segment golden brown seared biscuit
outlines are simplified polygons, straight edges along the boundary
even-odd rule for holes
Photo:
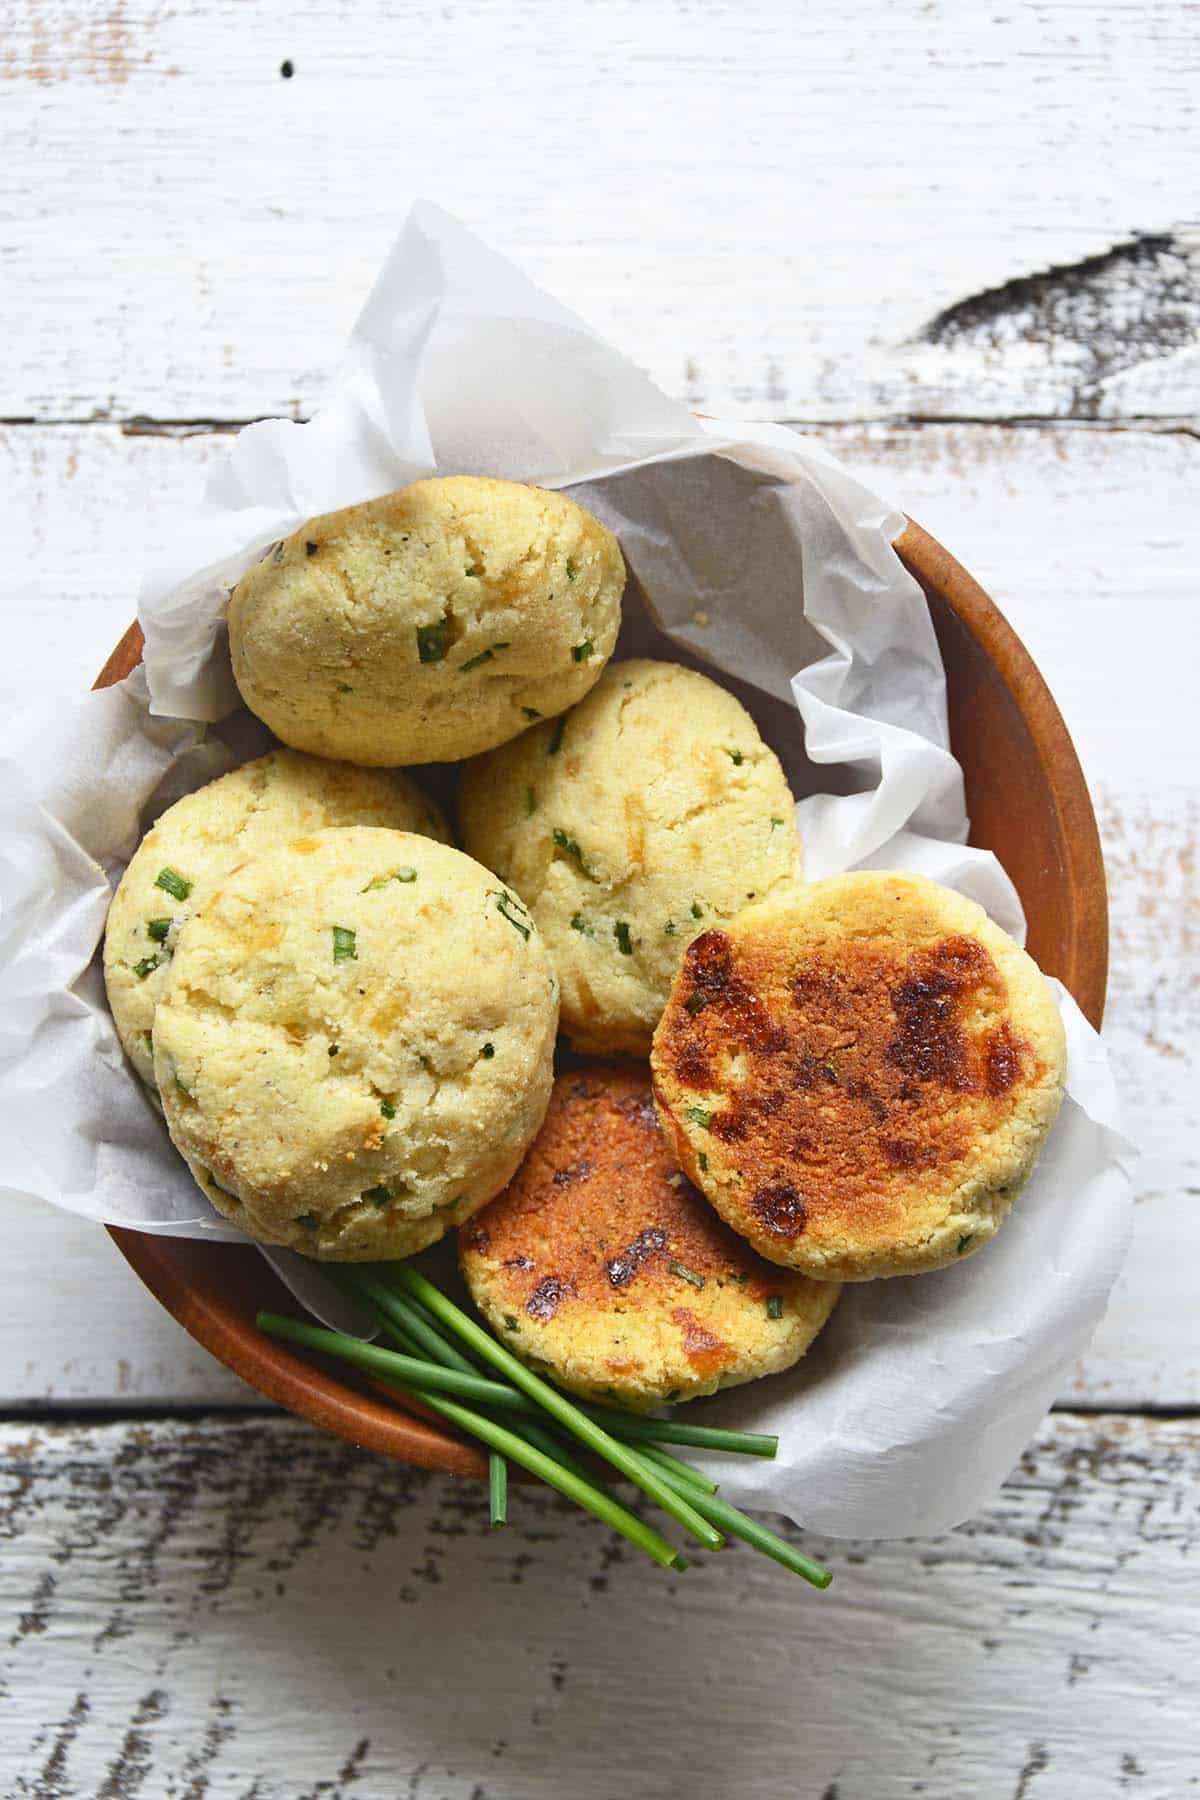
[[[678,665],[638,659],[611,665],[588,698],[557,724],[540,726],[468,767],[460,790],[459,813],[465,847],[514,886],[537,917],[561,982],[563,1028],[576,1049],[645,1056],[684,948],[700,931],[797,879],[801,862],[794,803],[779,763],[738,700],[710,679]]]
[[[401,770],[366,770],[281,748],[247,763],[179,800],[163,813],[139,845],[118,886],[109,910],[104,947],[104,970],[109,1002],[121,1043],[142,1080],[154,1086],[151,1037],[156,1007],[165,988],[179,928],[234,862],[245,860],[267,845],[334,826],[375,825],[416,832],[447,842],[450,834],[438,809]]]
[[[154,1027],[155,1071],[171,1136],[215,1206],[253,1236],[334,1262],[405,1256],[427,1245],[486,1202],[509,1180],[541,1122],[550,1093],[557,1010],[554,978],[536,929],[517,899],[459,851],[413,834],[350,826],[271,846],[227,875],[182,928]]]
[[[385,765],[458,760],[505,742],[540,717],[558,714],[582,697],[595,682],[616,644],[626,569],[614,534],[567,496],[512,482],[461,476],[422,481],[378,499],[311,520],[276,547],[237,584],[228,611],[234,675],[245,703],[285,741],[297,748],[362,764]]]
[[[558,1078],[543,1128],[509,1189],[459,1232],[460,1263],[472,1296],[504,1343],[570,1390],[640,1409],[700,1395],[788,1368],[803,1354],[831,1312],[839,1290],[834,1283],[814,1283],[763,1261],[721,1221],[682,1173],[657,1121],[647,1074],[595,1063]]]
[[[1028,1176],[1060,1107],[1065,1075],[1065,1037],[1053,996],[1035,964],[975,903],[928,880],[902,874],[858,873],[816,882],[787,899],[748,909],[723,929],[707,932],[690,946],[656,1036],[652,1058],[656,1099],[682,1164],[726,1220],[767,1258],[823,1279],[860,1280],[940,1268],[978,1249],[994,1235]]]

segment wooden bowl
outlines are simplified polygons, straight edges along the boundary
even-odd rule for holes
[[[926,594],[946,668],[952,745],[964,771],[972,842],[995,851],[1020,893],[1029,923],[1028,947],[1045,972],[1062,980],[1092,1024],[1100,1024],[1106,985],[1108,939],[1105,876],[1096,822],[1078,759],[1054,700],[1028,653],[987,594],[935,540],[911,521],[895,548]],[[289,1304],[289,1297],[256,1249],[159,1237],[111,1227],[110,1235],[140,1278],[192,1336],[264,1396],[348,1441],[417,1465],[463,1475],[483,1475],[486,1462],[474,1449],[452,1438],[424,1416],[410,1415],[330,1365],[302,1357],[254,1328],[255,1311]],[[141,659],[142,635],[134,624],[110,657],[95,685],[102,688],[124,678]]]

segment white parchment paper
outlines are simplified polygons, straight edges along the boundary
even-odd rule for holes
[[[436,207],[414,207],[359,319],[329,401],[308,424],[270,420],[243,430],[142,584],[145,667],[117,688],[7,722],[0,738],[0,1186],[96,1219],[174,1235],[241,1236],[213,1213],[171,1148],[157,1110],[124,1063],[105,1004],[97,954],[110,889],[150,820],[165,804],[263,746],[259,729],[236,703],[223,620],[228,587],[271,543],[316,513],[371,497],[430,472],[479,472],[569,489],[618,531],[631,573],[620,653],[662,654],[719,673],[748,704],[794,782],[809,876],[860,866],[916,869],[969,893],[1019,938],[1024,926],[1014,889],[991,855],[968,848],[961,773],[949,750],[942,665],[923,596],[890,549],[905,521],[814,445],[777,426],[695,420],[576,318]],[[1131,1205],[1112,1083],[1101,1041],[1061,993],[1070,1059],[1068,1098],[1042,1161],[1000,1238],[961,1269],[849,1287],[818,1345],[798,1370],[704,1402],[698,1415],[780,1433],[779,1461],[722,1460],[723,1492],[835,1535],[879,1537],[941,1532],[978,1509],[1012,1465],[1100,1317],[1123,1256]],[[343,1317],[332,1284],[302,1258],[272,1253],[272,1262],[323,1317]]]

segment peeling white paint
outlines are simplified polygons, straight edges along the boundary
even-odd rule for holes
[[[1015,1800],[1016,1794],[1175,1800],[1195,1777],[1195,1555],[1200,1425],[1059,1416],[1045,1427],[988,1515],[944,1540],[885,1546],[812,1543],[835,1569],[834,1587],[821,1596],[739,1548],[668,1579],[544,1489],[516,1492],[508,1530],[490,1531],[484,1489],[397,1469],[287,1422],[75,1426],[0,1430],[0,1487],[8,1545],[0,1570],[0,1610],[9,1626],[0,1662],[6,1697],[0,1763],[6,1795],[285,1799],[311,1795],[416,1796],[426,1800],[604,1800],[695,1792],[717,1795]]]

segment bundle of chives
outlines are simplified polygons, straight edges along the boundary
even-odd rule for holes
[[[444,1324],[457,1317],[469,1329],[458,1332],[480,1358],[507,1372],[515,1358],[433,1287],[404,1283],[407,1291],[399,1294],[372,1275],[355,1271],[345,1283],[370,1303],[398,1351],[268,1313],[259,1314],[259,1326],[266,1331],[351,1362],[418,1399],[489,1446],[489,1515],[493,1524],[503,1522],[506,1506],[507,1472],[504,1453],[589,1510],[665,1566],[684,1568],[687,1564],[581,1466],[554,1431],[532,1421],[545,1417],[539,1395],[484,1376],[442,1333],[427,1302],[432,1293]],[[646,1492],[665,1487],[682,1505],[665,1508],[678,1519],[682,1513],[706,1520],[720,1545],[720,1530],[736,1536],[821,1589],[830,1583],[830,1573],[753,1519],[717,1497],[716,1485],[687,1463],[669,1454],[654,1438],[675,1422],[627,1415],[606,1407],[580,1409],[533,1376],[527,1386],[548,1391],[560,1404],[546,1408],[559,1427],[591,1441],[591,1418],[616,1432],[633,1427],[633,1442],[613,1447],[623,1452],[624,1471]],[[673,1427],[709,1448],[772,1455],[775,1440],[708,1427]],[[512,1425],[504,1425],[449,1396],[453,1393],[504,1413]]]
[[[417,1303],[405,1299],[368,1277],[359,1276],[356,1281],[361,1293],[371,1299],[385,1331],[402,1351],[415,1355],[422,1346],[437,1360],[448,1366],[472,1372],[471,1364],[439,1334]],[[584,1480],[593,1479],[562,1440],[535,1424],[522,1422],[514,1427],[520,1435],[560,1460]],[[647,1444],[641,1450],[642,1456],[683,1477],[709,1494],[715,1494],[719,1487],[689,1464],[655,1445]],[[513,1397],[521,1399],[532,1408],[533,1404],[512,1389]]]
[[[403,1263],[392,1270],[393,1280],[453,1333],[506,1375],[513,1384],[541,1405],[560,1424],[587,1447],[633,1481],[706,1548],[722,1548],[725,1539],[692,1504],[690,1499],[684,1499],[653,1464],[643,1461],[636,1452],[611,1435],[558,1391],[530,1370],[416,1270]]]
[[[371,1301],[387,1334],[404,1350],[415,1356],[423,1348],[433,1359],[466,1372],[473,1372],[473,1364],[443,1337],[419,1303],[396,1293],[369,1275],[355,1271],[344,1285]],[[589,1472],[578,1463],[563,1440],[530,1423],[516,1427],[522,1435],[562,1461],[586,1480]],[[717,1493],[717,1484],[710,1482],[689,1464],[648,1442],[641,1453],[659,1464],[682,1472],[709,1493]],[[615,1422],[614,1436],[621,1436],[625,1415],[613,1412],[608,1415]],[[540,1410],[526,1396],[519,1396],[535,1418]],[[774,1445],[775,1439],[762,1439],[763,1444]]]
[[[366,1275],[354,1275],[352,1284],[371,1302],[385,1330],[402,1349],[417,1357],[422,1351],[434,1361],[468,1374],[476,1372],[470,1361],[438,1332],[422,1308]],[[515,1428],[526,1440],[550,1455],[555,1456],[584,1480],[592,1479],[585,1468],[538,1423],[522,1422]],[[538,1420],[537,1408],[529,1407],[531,1420]]]

